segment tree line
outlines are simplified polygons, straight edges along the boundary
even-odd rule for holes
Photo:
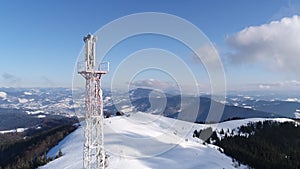
[[[233,161],[237,161],[241,163],[245,164],[253,168],[260,169],[300,169],[300,127],[294,122],[286,122],[282,123],[273,121],[263,121],[265,122],[249,123],[248,125],[239,127],[238,133],[237,135],[227,134],[221,139],[217,138],[217,134],[224,133],[224,130],[212,132],[211,128],[204,129],[199,131],[195,130],[194,136],[199,138],[203,140],[207,143],[211,143],[213,139],[213,144],[223,148],[225,154],[233,158]],[[210,137],[206,136],[210,133]],[[239,134],[243,133],[242,135]],[[247,136],[246,138],[245,133]]]
[[[49,161],[53,160],[53,158],[47,158],[46,155],[47,152],[67,135],[76,129],[76,127],[70,124],[66,124],[47,130],[43,131],[28,138],[24,139],[20,139],[14,142],[6,143],[0,145],[0,169],[34,169],[40,166],[45,164]],[[60,152],[56,158],[62,155],[61,150]]]

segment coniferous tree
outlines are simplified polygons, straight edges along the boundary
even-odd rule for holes
[[[63,154],[60,148],[59,150],[58,157],[61,157]]]

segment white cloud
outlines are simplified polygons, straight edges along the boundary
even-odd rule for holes
[[[148,88],[149,88],[165,90],[166,89],[172,89],[176,88],[176,84],[173,83],[169,81],[165,81],[152,79],[147,79],[145,80],[141,80],[129,82],[131,83],[129,84],[135,87]]]
[[[234,63],[239,64],[257,63],[258,62],[263,64],[270,68],[275,70],[292,72],[298,74],[300,70],[300,17],[296,15],[290,18],[284,18],[279,21],[274,21],[270,23],[259,26],[255,26],[249,27],[235,34],[231,35],[227,38],[227,42],[235,51],[229,55],[230,60]]]
[[[278,83],[280,86],[289,87],[299,87],[300,89],[300,81],[294,80],[290,80],[292,81],[286,81]]]
[[[285,16],[291,16],[296,14],[300,14],[300,9],[299,2],[297,5],[297,0],[296,0],[292,2],[292,0],[289,0],[286,5],[282,6],[272,17],[273,21],[275,19],[279,19]]]
[[[131,81],[129,84],[131,87],[132,88],[146,88],[150,89],[159,90],[166,92],[170,92],[174,94],[177,93],[190,94],[194,94],[199,95],[203,93],[208,94],[211,92],[211,88],[210,84],[203,83],[191,84],[179,84],[175,82],[171,81],[162,80],[150,79],[144,79],[142,80]]]
[[[195,51],[196,53],[197,54],[193,53],[192,55],[194,63],[195,62],[199,62],[207,66],[217,67],[219,62],[220,62],[219,57],[218,51],[210,44],[205,44],[207,45],[204,45],[200,48]]]
[[[272,87],[270,85],[260,84],[259,87],[261,89],[270,89]]]
[[[280,90],[284,89],[295,90],[300,90],[300,81],[294,80],[290,80],[292,81],[287,81],[275,83],[264,84],[260,84],[259,87],[259,89],[275,89]]]
[[[240,85],[234,85],[227,87],[231,90],[261,90],[278,91],[286,91],[284,90],[293,91],[300,91],[300,81],[294,80],[289,81],[278,82],[270,83],[256,83]]]

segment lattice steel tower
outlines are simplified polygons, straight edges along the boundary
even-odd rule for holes
[[[85,138],[83,154],[83,162],[84,168],[89,169],[105,169],[105,157],[104,144],[103,121],[103,105],[101,85],[101,76],[108,73],[108,62],[103,63],[99,64],[98,69],[95,69],[95,47],[96,37],[90,34],[89,34],[84,38],[85,46],[85,62],[78,63],[78,73],[82,75],[86,80],[86,88],[85,99],[86,113],[85,117],[86,125],[84,129],[84,136]]]

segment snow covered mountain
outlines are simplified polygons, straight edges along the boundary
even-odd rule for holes
[[[0,108],[5,109],[21,109],[30,112],[37,112],[47,114],[52,114],[58,115],[71,116],[75,115],[74,110],[78,105],[74,105],[72,97],[72,90],[65,88],[31,88],[33,89],[27,88],[0,88]]]
[[[0,115],[2,122],[0,119],[0,131],[14,129],[20,127],[30,127],[38,124],[41,118],[51,115],[60,115],[68,117],[74,116],[74,115],[80,118],[84,116],[84,90],[73,90],[65,88],[0,88]],[[202,95],[200,98],[200,107],[196,121],[201,122],[205,121],[212,101],[217,103],[217,105],[225,105],[224,112],[221,121],[233,118],[274,117],[300,118],[300,101],[299,103],[300,98],[298,94],[283,96],[279,94],[271,95],[260,95],[256,93],[231,94],[227,95],[226,102],[220,102],[211,100],[209,95]],[[155,103],[155,99],[158,102],[165,100],[159,98],[155,98],[150,101],[149,97],[164,95],[166,96],[166,108],[158,113],[168,117],[177,118],[178,112],[183,108],[179,106],[180,104],[180,95],[157,92],[155,96],[152,89],[137,88],[129,91],[128,93],[119,93],[114,96],[107,90],[103,90],[104,109],[104,113],[114,114],[118,111],[127,112],[139,111],[146,112],[152,112],[156,110],[151,110],[151,104]],[[21,119],[19,123],[11,123],[17,119]],[[128,104],[128,97],[124,97],[129,94],[130,104]],[[193,105],[185,105],[186,108]],[[117,105],[120,109],[116,109]]]
[[[236,93],[227,95],[225,101],[212,100],[210,95],[201,95],[199,98],[199,108],[198,115],[195,122],[205,122],[207,117],[212,101],[218,106],[224,106],[224,111],[220,121],[223,121],[234,118],[253,118],[257,117],[268,118],[281,117],[296,118],[300,118],[300,109],[299,94],[288,95],[278,94],[270,94],[260,95],[254,92],[255,93],[244,93],[240,94]],[[128,98],[125,97],[126,93],[122,93],[118,94],[118,97],[111,97],[109,93],[106,96],[104,102],[104,112],[110,112],[110,113],[118,111],[127,112],[135,111],[152,112],[152,113],[157,110],[151,110],[152,104],[167,103],[164,109],[158,112],[168,117],[177,118],[177,114],[184,107],[188,108],[194,105],[192,102],[195,98],[195,96],[183,96],[187,100],[191,100],[190,104],[183,105],[183,107],[179,106],[181,101],[182,96],[177,94],[161,93],[151,89],[138,88],[129,91],[130,104],[128,104]],[[153,96],[153,90],[155,94]],[[165,98],[161,97],[165,95]],[[159,107],[158,105],[153,107]]]
[[[230,131],[240,126],[252,122],[267,120],[262,118],[249,119],[229,121],[217,124],[197,124],[183,121],[158,115],[153,115],[139,112],[134,113],[129,116],[119,116],[105,119],[105,150],[108,155],[108,169],[124,168],[137,169],[155,169],[164,168],[181,169],[218,168],[248,168],[243,165],[239,166],[229,157],[225,155],[219,147],[209,144],[203,144],[202,140],[193,137],[193,131],[210,127],[219,131],[222,129]],[[48,152],[48,156],[56,156],[61,148],[63,156],[40,168],[45,169],[59,168],[58,169],[82,169],[83,131],[83,127],[81,127],[68,136],[55,147]],[[279,118],[271,120],[282,121],[291,121],[290,119]]]
[[[67,116],[71,116],[75,115],[79,117],[83,117],[84,97],[84,90],[73,90],[65,88],[0,88],[0,109],[21,109],[28,112],[38,112],[44,114],[51,114]],[[231,94],[227,95],[226,102],[218,102],[226,105],[225,111],[224,116],[222,120],[225,120],[232,117],[232,116],[245,118],[254,117],[284,117],[295,118],[299,117],[300,105],[300,96],[297,94],[287,96],[278,94],[267,95],[251,94],[253,95],[248,94]],[[119,93],[112,97],[112,94],[107,90],[103,90],[104,112],[114,113],[117,111],[129,112],[133,110],[148,111],[153,111],[146,108],[150,107],[149,96],[153,93],[152,89],[137,88],[129,91],[128,93]],[[168,112],[168,110],[176,110],[181,108],[176,107],[180,102],[180,95],[164,93],[167,100],[165,115],[177,113],[175,112]],[[206,113],[206,109],[209,109],[211,100],[209,95],[201,95],[200,99],[201,101],[200,106],[202,111],[199,111],[199,121],[203,121]],[[128,101],[125,95],[130,95],[130,100],[132,105],[128,105]],[[117,110],[115,106],[121,107],[121,110]]]

